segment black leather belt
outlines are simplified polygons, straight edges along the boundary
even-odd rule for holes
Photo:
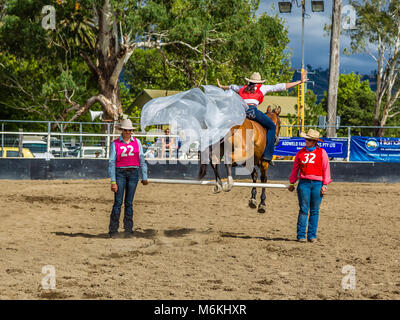
[[[139,168],[116,168],[122,171],[125,171],[132,172],[138,169]]]

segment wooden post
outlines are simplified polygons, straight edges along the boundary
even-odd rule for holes
[[[22,135],[23,129],[19,128],[19,132],[18,147],[18,157],[23,157],[23,153],[22,149],[23,147],[23,133]]]

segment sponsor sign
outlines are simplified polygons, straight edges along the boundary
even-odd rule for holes
[[[400,162],[400,138],[372,137],[362,137],[354,136],[351,137],[350,152],[350,161],[362,161],[385,162]]]
[[[324,149],[325,149],[329,157],[340,158],[346,158],[347,156],[348,143],[347,138],[320,138],[324,141],[317,144]],[[279,144],[276,146],[275,150],[274,155],[279,156],[295,156],[299,150],[305,147],[305,142],[304,138],[298,137],[292,137],[290,138],[280,138]]]

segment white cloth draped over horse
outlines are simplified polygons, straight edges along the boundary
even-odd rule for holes
[[[186,153],[192,143],[200,142],[200,150],[203,151],[209,146],[218,142],[226,135],[233,126],[242,124],[246,117],[246,113],[247,105],[244,101],[237,93],[232,90],[225,91],[217,87],[210,85],[203,85],[204,93],[199,87],[170,96],[155,98],[146,103],[143,108],[141,114],[141,127],[143,131],[148,126],[169,124],[171,128],[171,134],[178,134],[181,138],[182,145],[181,150]]]

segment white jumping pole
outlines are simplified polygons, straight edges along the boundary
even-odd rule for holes
[[[180,184],[201,185],[216,185],[216,181],[205,181],[189,180],[167,179],[163,179],[152,178],[148,179],[149,183],[175,184]],[[233,182],[233,187],[261,187],[272,188],[287,188],[288,186],[284,184],[279,184],[261,183],[257,183],[237,182]]]

